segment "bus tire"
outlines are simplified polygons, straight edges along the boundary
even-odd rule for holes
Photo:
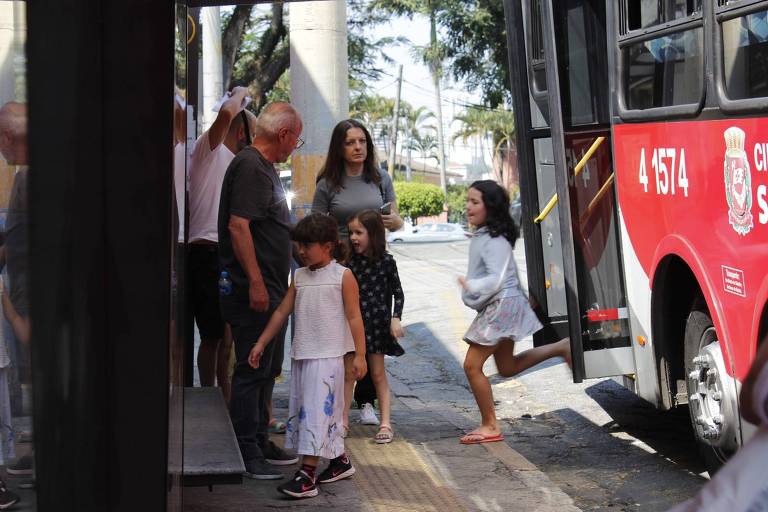
[[[711,317],[704,306],[694,304],[687,318],[685,330],[685,371],[689,413],[698,447],[710,475],[714,474],[735,452],[739,445],[739,419],[737,403],[738,399],[734,379],[727,373],[719,342]]]

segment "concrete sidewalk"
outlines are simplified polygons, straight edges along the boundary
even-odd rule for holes
[[[257,481],[245,479],[242,485],[214,487],[209,493],[208,488],[184,488],[184,512],[230,512],[284,509],[359,511],[500,511],[513,510],[566,512],[579,510],[570,498],[551,482],[549,478],[514,450],[507,442],[465,446],[457,442],[464,429],[475,421],[448,411],[430,409],[405,385],[392,378],[393,400],[392,417],[396,440],[390,445],[377,445],[371,440],[377,428],[357,424],[357,410],[352,412],[352,429],[346,446],[358,473],[350,479],[323,486],[318,497],[305,500],[291,500],[275,491],[280,481]],[[288,373],[284,381],[276,385],[274,405],[276,418],[284,418],[287,413]],[[288,466],[283,470],[287,478],[292,475],[297,466]],[[273,435],[273,440],[282,445],[283,436]]]

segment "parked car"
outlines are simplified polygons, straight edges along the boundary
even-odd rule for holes
[[[464,240],[471,236],[461,225],[449,223],[430,223],[414,226],[409,229],[406,227],[398,231],[390,232],[387,237],[387,241],[391,243],[410,242],[434,242],[457,241]]]

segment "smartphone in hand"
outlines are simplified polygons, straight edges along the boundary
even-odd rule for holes
[[[391,202],[387,202],[381,206],[379,210],[382,215],[390,215],[391,213]]]

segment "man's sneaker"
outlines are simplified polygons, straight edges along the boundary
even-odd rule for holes
[[[318,488],[315,482],[302,470],[298,470],[290,481],[280,485],[277,490],[293,498],[306,498],[318,496]]]
[[[361,409],[360,418],[360,422],[365,425],[379,425],[379,420],[376,415],[373,405],[369,403],[365,403]]]
[[[283,476],[281,472],[267,463],[265,459],[261,458],[262,459],[254,459],[245,463],[245,471],[244,476],[258,480],[273,480],[282,479]]]
[[[11,507],[20,501],[19,496],[7,490],[5,483],[0,479],[0,510],[5,510]]]
[[[317,482],[321,484],[331,483],[350,477],[355,474],[355,469],[348,458],[345,464],[340,458],[337,458],[332,460],[327,468],[319,475]]]
[[[297,463],[299,459],[298,456],[290,454],[276,445],[271,441],[267,441],[267,443],[262,451],[267,463],[274,465],[289,465]]]
[[[6,468],[7,473],[11,475],[20,476],[28,476],[33,475],[34,471],[33,465],[34,461],[33,457],[30,455],[25,455],[20,458],[14,463],[10,465]]]

